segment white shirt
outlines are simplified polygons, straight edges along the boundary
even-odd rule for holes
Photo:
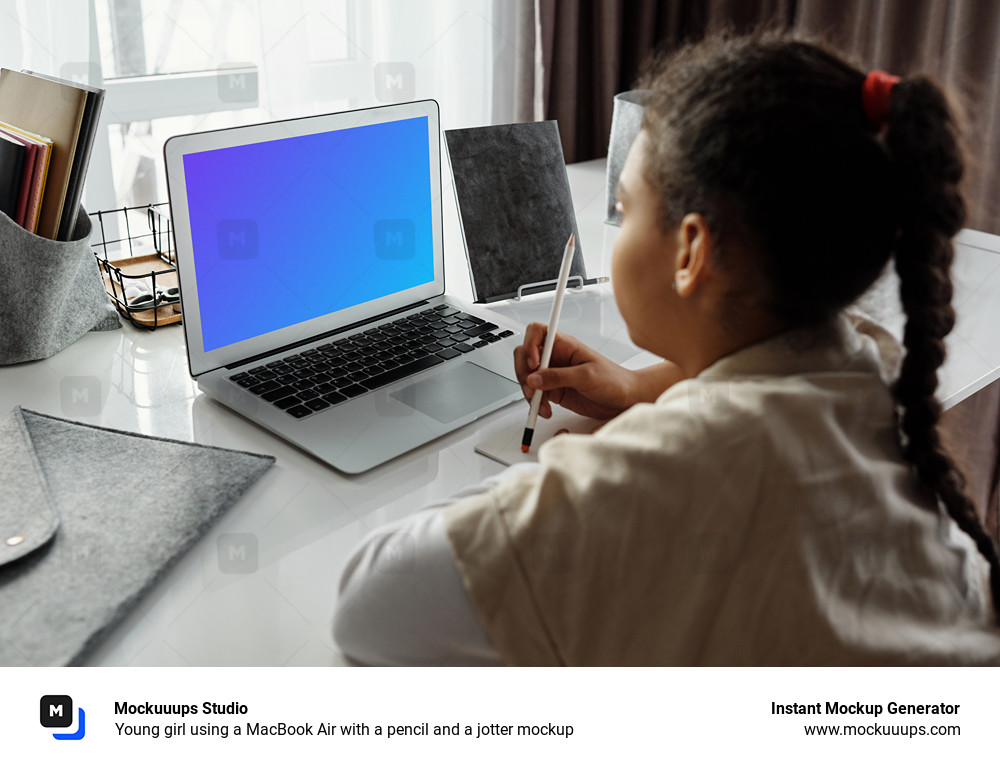
[[[371,663],[662,664],[811,664],[995,662],[1000,656],[1000,635],[991,627],[985,563],[968,538],[940,513],[899,455],[891,395],[881,375],[876,345],[841,318],[834,327],[796,331],[739,351],[664,393],[655,404],[635,406],[593,436],[561,436],[542,447],[539,467],[505,472],[487,488],[394,527],[389,536],[411,536],[415,555],[412,572],[388,577],[384,534],[374,534],[352,558],[344,577],[335,635],[348,656]]]
[[[478,496],[503,481],[507,475],[537,471],[536,464],[520,464],[427,507],[412,516],[374,529],[357,547],[348,560],[340,580],[340,590],[333,635],[344,654],[353,661],[370,665],[501,665],[501,661],[475,611],[457,569],[445,529],[444,511],[463,498]]]

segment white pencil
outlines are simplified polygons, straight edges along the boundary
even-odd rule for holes
[[[556,290],[539,367],[540,370],[548,367],[557,331],[557,326],[575,249],[575,238],[572,232],[565,249],[557,281]],[[526,454],[529,450],[541,402],[542,390],[536,390],[531,400],[529,414],[523,436],[521,450]]]

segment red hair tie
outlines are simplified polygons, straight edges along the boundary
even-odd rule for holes
[[[891,75],[884,71],[878,70],[871,70],[865,79],[862,89],[862,100],[865,113],[874,127],[880,130],[886,126],[888,121],[889,101],[893,87],[900,81],[899,77]]]

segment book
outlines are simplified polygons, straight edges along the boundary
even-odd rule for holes
[[[67,86],[78,88],[85,91],[87,95],[84,115],[71,171],[71,175],[58,236],[61,241],[70,239],[75,226],[93,145],[97,131],[105,93],[104,89],[84,84],[79,84],[23,69],[22,73],[38,77]]]
[[[19,137],[10,137],[25,146],[25,153],[17,205],[15,220],[18,225],[24,227],[31,189],[34,167],[39,147],[34,143]]]
[[[0,135],[0,210],[10,218],[16,220],[16,213],[20,192],[25,154],[25,146],[15,139],[5,135]]]
[[[444,131],[446,143],[476,302],[488,302],[513,297],[523,285],[551,281],[554,288],[567,238],[573,231],[577,244],[570,274],[586,280],[583,253],[557,123],[553,121],[482,127]]]
[[[15,125],[27,131],[51,137],[53,143],[45,191],[42,201],[37,234],[55,240],[59,234],[75,155],[86,106],[87,94],[85,90],[7,69],[0,69],[0,121]]]
[[[24,228],[33,233],[37,232],[42,200],[44,195],[51,152],[53,144],[52,140],[40,135],[28,132],[9,124],[0,122],[0,131],[36,147],[35,159],[33,164],[31,182],[27,197],[27,202],[25,214]]]

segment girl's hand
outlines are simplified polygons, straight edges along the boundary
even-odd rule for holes
[[[547,327],[539,323],[532,323],[525,330],[524,341],[514,352],[515,372],[526,398],[530,401],[536,389],[544,391],[539,413],[544,419],[552,415],[551,403],[559,404],[576,413],[598,419],[609,419],[619,414],[636,402],[636,372],[627,370],[568,335],[557,333],[548,369],[538,371]]]

